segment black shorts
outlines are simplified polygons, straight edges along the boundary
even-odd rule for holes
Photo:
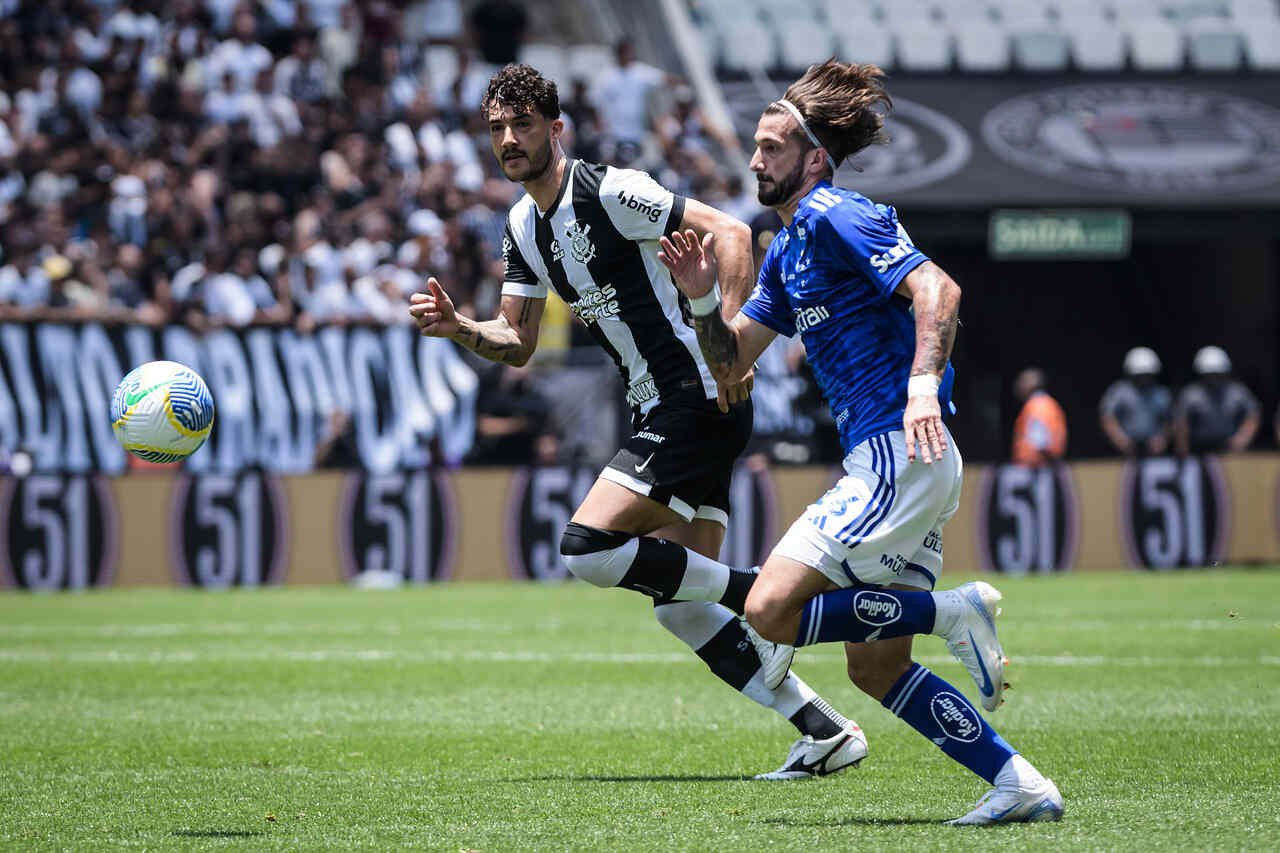
[[[735,461],[745,448],[751,435],[753,412],[751,400],[731,406],[729,413],[721,413],[713,399],[704,403],[661,403],[640,420],[634,432],[600,475],[669,507],[687,521],[703,517],[727,526],[729,510],[729,488]]]

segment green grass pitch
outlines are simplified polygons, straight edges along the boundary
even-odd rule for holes
[[[210,593],[180,590],[117,590],[57,596],[0,595],[0,850],[297,850],[582,851],[1053,850],[1280,850],[1280,570],[1217,571],[1081,574],[995,581],[1006,594],[1002,630],[1014,689],[992,723],[1060,786],[1068,807],[1064,823],[983,828],[941,826],[970,807],[985,786],[846,682],[838,646],[804,649],[796,671],[868,731],[872,753],[859,769],[816,782],[757,783],[745,777],[778,766],[795,734],[787,723],[727,689],[653,620],[647,600],[631,593],[573,585],[449,585],[384,592],[317,587]],[[917,639],[918,658],[975,698],[974,686],[938,638]]]

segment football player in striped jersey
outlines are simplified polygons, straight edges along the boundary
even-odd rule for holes
[[[718,385],[705,362],[689,320],[690,306],[658,259],[658,238],[676,228],[716,235],[722,247],[726,302],[736,310],[748,295],[753,270],[748,227],[700,201],[674,194],[643,173],[567,158],[558,140],[563,129],[556,85],[527,65],[508,65],[493,76],[483,102],[494,155],[507,179],[521,183],[527,193],[509,211],[502,250],[506,269],[498,318],[483,323],[458,314],[437,279],[428,279],[426,292],[413,295],[410,311],[424,335],[447,337],[490,360],[523,366],[534,352],[547,291],[555,289],[614,361],[625,383],[634,433],[605,468],[564,531],[560,550],[572,574],[597,586],[630,588],[652,598],[657,621],[691,647],[718,677],[743,694],[787,718],[801,733],[781,768],[758,778],[789,779],[825,775],[856,764],[868,753],[862,729],[838,713],[789,669],[793,648],[763,640],[740,616],[756,571],[731,570],[716,561],[728,523],[730,476],[751,431],[750,374]]]

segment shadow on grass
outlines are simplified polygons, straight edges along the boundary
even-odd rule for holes
[[[264,835],[264,831],[232,830],[175,830],[172,834],[177,837],[200,838],[244,838],[255,837]]]
[[[704,782],[749,781],[753,777],[741,775],[646,775],[624,776],[586,775],[581,776],[561,775],[538,776],[508,779],[507,782],[539,782],[556,781],[628,783],[635,782]]]

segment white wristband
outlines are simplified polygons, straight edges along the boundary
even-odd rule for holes
[[[932,373],[927,373],[910,377],[908,382],[907,391],[908,398],[920,396],[936,396],[940,386],[940,378]]]
[[[721,302],[721,294],[719,285],[717,281],[713,283],[713,288],[706,294],[689,300],[692,312],[695,316],[704,317],[718,310]]]

